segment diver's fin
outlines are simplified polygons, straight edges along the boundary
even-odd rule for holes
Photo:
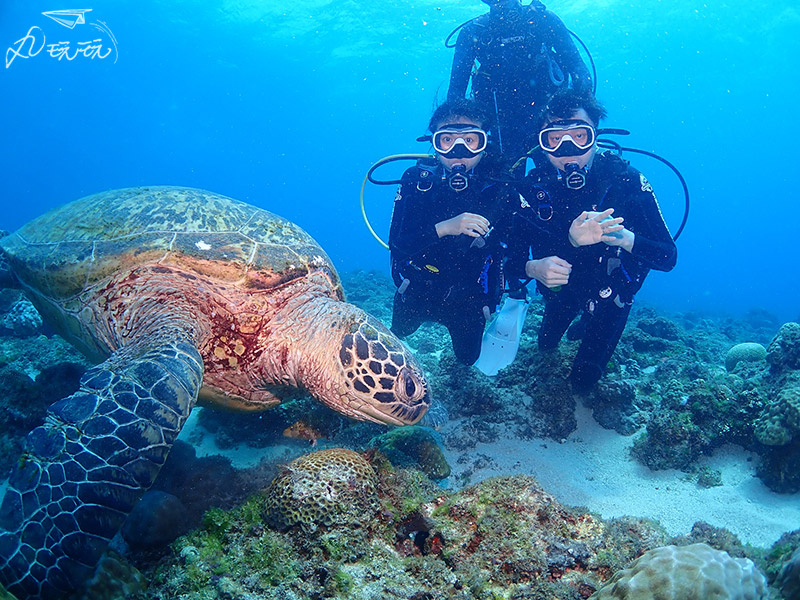
[[[493,322],[489,325],[483,335],[481,353],[474,366],[487,375],[492,376],[496,375],[499,370],[511,364],[516,356],[529,304],[528,300],[507,297]]]

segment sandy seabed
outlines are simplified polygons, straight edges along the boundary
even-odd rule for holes
[[[514,437],[503,437],[492,443],[479,443],[467,452],[444,451],[454,471],[448,480],[455,482],[464,471],[470,470],[470,484],[495,475],[532,474],[561,504],[584,507],[604,518],[624,516],[644,517],[658,520],[671,535],[687,534],[697,520],[728,529],[744,542],[761,547],[769,547],[785,532],[800,528],[800,494],[777,494],[769,490],[755,475],[757,456],[737,446],[724,446],[699,464],[721,471],[723,485],[704,489],[680,470],[653,471],[635,461],[629,454],[635,436],[624,436],[601,427],[595,422],[589,410],[579,404],[576,414],[578,429],[561,443],[551,440],[524,440]],[[443,436],[456,423],[451,421],[442,428]]]

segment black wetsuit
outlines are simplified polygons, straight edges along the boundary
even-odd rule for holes
[[[585,187],[579,190],[567,189],[552,166],[531,171],[518,188],[522,197],[515,224],[515,245],[507,266],[508,276],[523,277],[528,248],[533,259],[557,256],[573,265],[568,284],[555,290],[538,283],[538,288],[547,303],[538,339],[540,350],[554,349],[577,314],[583,309],[586,326],[580,347],[574,361],[571,376],[573,386],[578,392],[591,388],[602,375],[623,331],[633,299],[650,270],[669,271],[676,265],[677,250],[665,224],[651,186],[640,172],[612,153],[597,154],[588,173]],[[572,221],[583,211],[600,211],[614,207],[613,217],[624,217],[624,227],[636,234],[632,252],[602,243],[576,248],[569,243],[568,232]]]
[[[591,88],[591,78],[567,29],[561,20],[536,0],[528,6],[520,6],[501,13],[496,9],[473,20],[461,30],[456,43],[448,92],[448,99],[464,98],[471,77],[473,96],[488,113],[497,117],[503,161],[510,164],[536,145],[534,138],[540,113],[547,101],[559,87],[568,85],[582,92]]]
[[[402,337],[411,334],[425,321],[439,322],[449,330],[455,355],[464,364],[473,364],[480,354],[481,340],[486,321],[484,307],[494,313],[502,290],[502,267],[505,245],[501,243],[502,222],[510,223],[507,201],[509,189],[506,184],[494,183],[488,176],[488,169],[482,165],[485,160],[471,173],[467,189],[457,192],[451,189],[443,178],[444,171],[441,166],[415,166],[405,172],[395,200],[389,239],[392,275],[398,289],[394,301],[392,332]],[[474,238],[464,235],[438,237],[434,225],[465,212],[475,213],[487,218],[494,229],[479,248]]]

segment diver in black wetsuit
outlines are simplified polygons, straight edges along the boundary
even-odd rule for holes
[[[567,29],[561,20],[537,0],[523,7],[518,0],[481,0],[490,6],[490,12],[475,19],[463,27],[457,38],[448,93],[448,100],[465,97],[470,78],[472,95],[487,113],[495,116],[501,154],[505,163],[512,163],[534,146],[538,116],[546,102],[554,92],[563,87],[571,87],[581,92],[591,90],[591,78]]]
[[[425,164],[420,163],[405,172],[395,200],[389,239],[392,275],[398,289],[394,301],[392,331],[402,337],[411,334],[425,321],[439,322],[449,329],[455,355],[463,364],[473,364],[480,354],[481,340],[487,318],[495,309],[502,291],[502,263],[504,248],[494,230],[503,223],[507,212],[508,184],[494,183],[489,177],[489,160],[484,157],[488,140],[486,130],[487,117],[473,100],[447,101],[434,112],[429,125],[438,160]]]
[[[540,350],[554,349],[578,313],[583,309],[585,330],[570,375],[573,391],[587,392],[600,378],[621,336],[635,295],[650,270],[670,271],[676,264],[677,250],[663,219],[652,187],[641,173],[613,153],[597,153],[596,126],[606,112],[591,95],[563,89],[548,102],[538,139],[550,163],[530,171],[519,187],[521,198],[513,238],[517,244],[507,267],[509,275],[536,279],[547,304],[538,338]]]

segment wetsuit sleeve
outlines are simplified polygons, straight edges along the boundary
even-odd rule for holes
[[[644,176],[631,168],[629,172],[631,178],[626,186],[627,205],[624,225],[635,234],[635,241],[631,254],[649,268],[665,272],[673,269],[677,260],[677,248],[663,218],[655,195],[650,184]]]
[[[389,235],[389,245],[393,257],[399,259],[406,259],[420,252],[439,240],[435,227],[435,222],[431,220],[430,199],[426,193],[420,192],[417,188],[413,170],[408,170],[404,175],[395,199]]]
[[[560,65],[571,76],[573,88],[579,92],[585,92],[591,90],[592,86],[591,76],[567,28],[558,16],[548,9],[545,13],[545,22],[552,36],[552,45],[560,59]]]
[[[467,89],[475,58],[474,39],[474,35],[470,26],[465,26],[459,33],[455,47],[447,98],[448,100],[461,99],[465,98]]]

